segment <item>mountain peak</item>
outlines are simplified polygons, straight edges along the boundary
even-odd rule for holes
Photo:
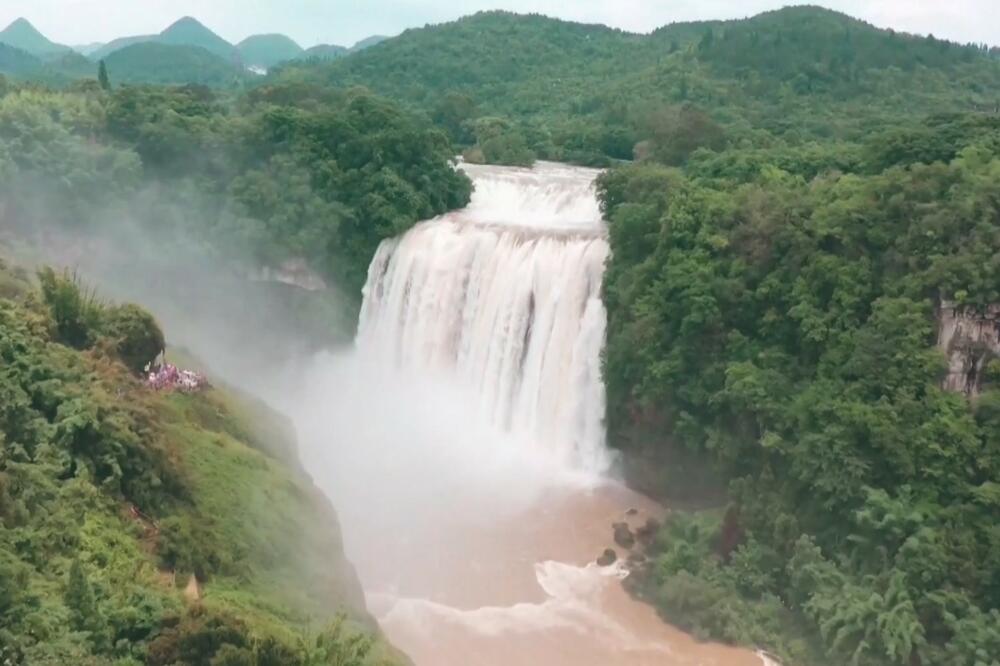
[[[0,35],[19,36],[44,37],[34,26],[30,21],[23,17],[19,17],[12,22],[2,31],[0,31]]]
[[[189,15],[185,15],[174,22],[170,27],[182,25],[197,25],[203,27],[205,26],[195,18]]]
[[[69,47],[53,43],[34,27],[27,19],[20,17],[15,20],[0,32],[0,42],[17,48],[36,56],[49,56],[70,51]]]
[[[157,40],[164,43],[179,45],[199,46],[217,55],[229,58],[236,53],[235,47],[196,19],[190,16],[184,16],[173,23],[160,33]]]
[[[30,21],[23,17],[18,17],[7,26],[6,30],[17,27],[25,27],[30,29],[35,30],[34,26],[30,22]]]
[[[240,52],[246,65],[267,69],[281,62],[294,59],[300,56],[304,50],[296,42],[286,35],[275,33],[251,35],[236,45]]]

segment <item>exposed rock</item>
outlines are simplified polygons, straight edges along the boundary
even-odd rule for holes
[[[626,516],[634,516],[638,514],[638,510],[634,508],[629,508],[626,512]]]
[[[606,548],[603,552],[597,559],[596,562],[601,567],[613,565],[617,560],[617,554],[612,548]]]
[[[634,552],[629,554],[626,562],[629,570],[636,570],[640,568],[648,562],[648,558],[642,553]]]
[[[196,576],[192,574],[183,592],[185,598],[192,603],[199,601],[201,598],[201,588]]]
[[[938,334],[938,345],[948,358],[948,372],[943,383],[943,388],[970,396],[980,393],[985,367],[991,360],[1000,356],[1000,305],[994,304],[983,310],[958,306],[954,302],[942,301],[938,314],[939,327]]]
[[[654,539],[661,526],[659,522],[653,518],[648,518],[645,524],[636,530],[636,536],[640,543],[646,546],[650,545]]]
[[[319,291],[327,288],[327,284],[320,275],[311,269],[305,259],[299,258],[294,258],[285,261],[276,267],[266,266],[250,278],[262,282],[276,282],[293,286],[309,291]]]
[[[621,522],[617,522],[612,525],[614,533],[614,540],[621,548],[630,549],[635,545],[635,537],[627,523]]]

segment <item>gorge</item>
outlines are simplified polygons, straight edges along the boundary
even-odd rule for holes
[[[323,355],[310,364],[298,391],[274,398],[298,426],[305,466],[338,507],[349,557],[356,563],[372,611],[391,640],[420,666],[534,664],[586,666],[609,663],[736,666],[761,663],[753,652],[699,642],[662,622],[651,607],[629,598],[619,581],[628,573],[622,561],[602,568],[593,561],[612,541],[611,524],[630,515],[641,521],[664,510],[611,479],[612,458],[603,440],[604,391],[599,370],[606,315],[599,291],[608,247],[594,189],[595,170],[542,163],[531,169],[462,165],[476,185],[469,207],[420,224],[400,238],[384,241],[371,264],[354,351]]]

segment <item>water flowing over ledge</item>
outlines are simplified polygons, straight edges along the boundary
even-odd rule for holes
[[[400,238],[382,243],[370,267],[359,324],[358,347],[402,367],[453,376],[478,397],[485,420],[518,441],[542,448],[545,455],[564,466],[596,473],[606,470],[609,459],[604,440],[605,397],[600,371],[600,356],[605,337],[606,315],[600,294],[604,266],[609,250],[594,188],[597,171],[544,163],[532,169],[462,165],[475,183],[475,192],[468,208],[422,223]]]
[[[628,570],[620,562],[601,567],[594,559],[613,544],[613,522],[659,516],[662,507],[607,478],[609,456],[604,440],[605,397],[599,364],[607,322],[600,289],[609,248],[594,189],[595,170],[542,163],[531,169],[462,165],[477,186],[469,207],[423,223],[380,247],[370,266],[355,348],[314,358],[297,396],[284,396],[303,441],[306,462],[342,514],[346,547],[364,584],[369,608],[393,643],[407,653],[418,666],[507,666],[514,664],[557,666],[760,666],[764,658],[748,650],[703,643],[661,621],[653,607],[630,597],[620,582]]]

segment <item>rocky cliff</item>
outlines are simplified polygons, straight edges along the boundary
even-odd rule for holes
[[[938,347],[947,355],[948,371],[943,383],[944,388],[971,396],[977,395],[981,389],[986,366],[991,360],[1000,357],[1000,304],[995,304],[983,309],[960,306],[944,300],[939,307]]]

